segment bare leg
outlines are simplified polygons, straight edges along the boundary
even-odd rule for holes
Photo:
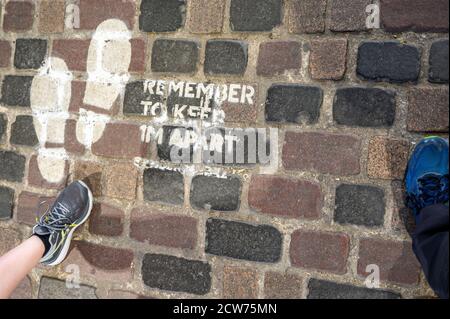
[[[45,247],[41,239],[36,236],[32,236],[17,247],[10,251],[5,255],[0,258],[0,299],[4,299],[8,298],[23,279],[39,262],[45,251]]]

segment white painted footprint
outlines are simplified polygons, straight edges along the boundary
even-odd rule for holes
[[[114,103],[124,88],[129,79],[128,69],[131,62],[131,34],[128,30],[126,24],[119,20],[107,20],[99,25],[90,44],[87,60],[87,67],[88,77],[83,103],[107,113],[111,110]],[[78,141],[88,149],[101,138],[107,122],[110,120],[109,116],[85,109],[80,109],[80,118],[77,124],[76,133]]]
[[[87,69],[88,77],[83,103],[89,107],[80,109],[79,118],[77,122],[76,133],[77,140],[88,149],[101,138],[106,126],[110,119],[109,115],[98,113],[109,113],[118,97],[123,91],[125,86],[129,79],[128,69],[131,62],[131,35],[124,22],[115,19],[105,21],[98,26],[91,41],[87,59]],[[69,107],[71,99],[71,84],[73,77],[66,64],[62,59],[50,57],[34,78],[31,89],[31,106],[34,117],[34,122],[40,145],[38,157],[38,166],[43,178],[51,183],[57,184],[64,180],[66,161],[68,157],[64,147],[66,121],[69,117]]]
[[[50,183],[58,183],[64,179],[65,167],[67,156],[64,146],[64,139],[66,120],[70,117],[68,112],[70,103],[72,74],[68,69],[66,63],[62,60],[58,58],[49,58],[39,72],[33,79],[30,98],[34,124],[40,145],[39,152],[37,159],[38,166],[42,176]]]

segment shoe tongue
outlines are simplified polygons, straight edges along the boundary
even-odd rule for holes
[[[43,227],[39,225],[37,226],[36,226],[34,230],[35,234],[43,236],[51,234],[50,233],[50,231],[45,227]]]

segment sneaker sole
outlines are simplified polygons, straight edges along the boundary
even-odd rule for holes
[[[81,222],[69,232],[69,233],[62,249],[61,252],[58,257],[54,262],[47,264],[49,266],[54,266],[58,265],[64,261],[68,253],[70,246],[73,234],[77,228],[86,222],[90,215],[93,207],[93,197],[92,193],[89,188],[84,182],[80,181],[77,182],[79,183],[88,190],[89,203],[89,207],[88,212]]]

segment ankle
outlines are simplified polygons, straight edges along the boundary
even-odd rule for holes
[[[45,256],[48,252],[49,251],[51,246],[49,240],[50,235],[43,235],[35,234],[32,236],[34,236],[38,238],[42,241],[43,244],[45,249],[44,250],[43,256]]]

